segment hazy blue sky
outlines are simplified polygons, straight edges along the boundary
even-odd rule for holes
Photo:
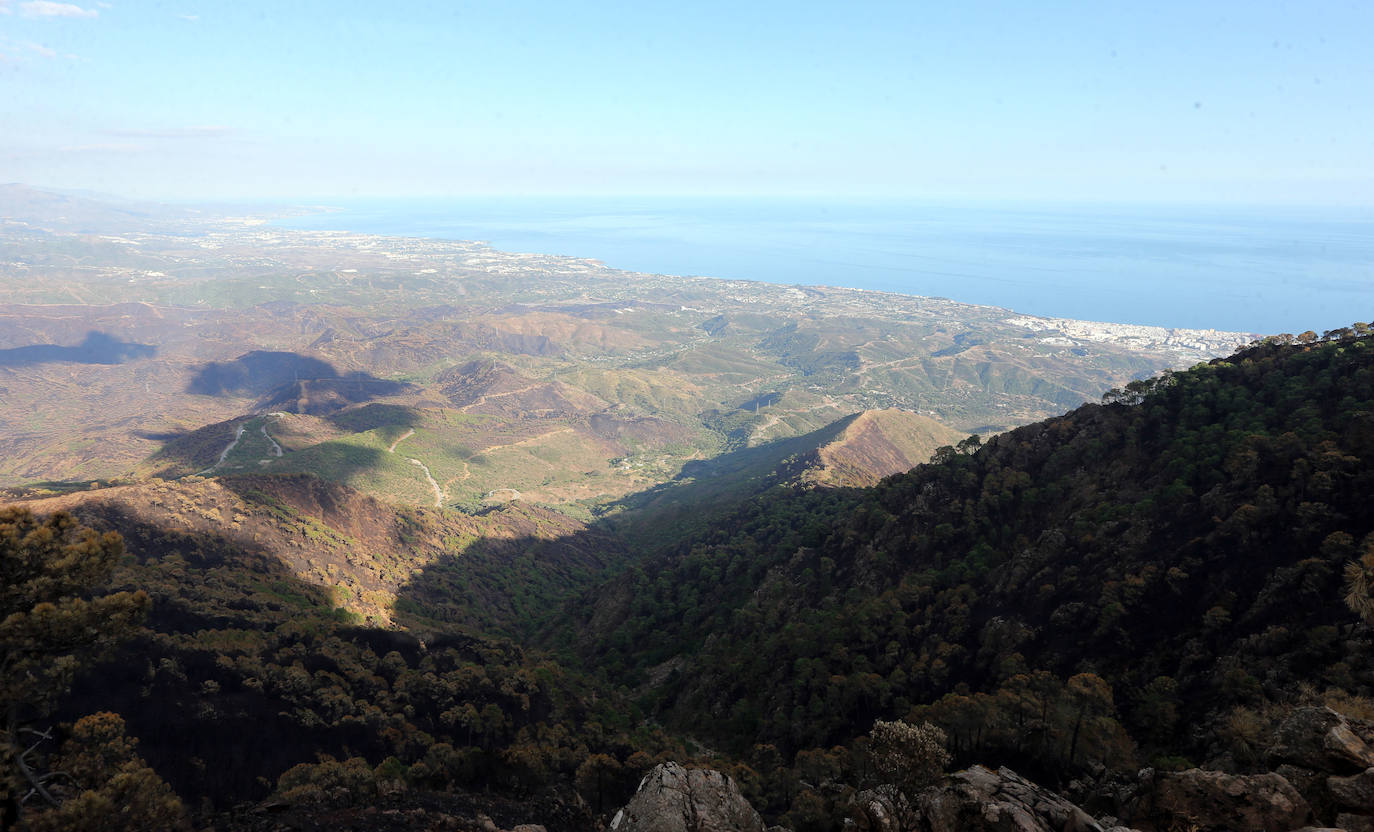
[[[33,2],[0,0],[0,180],[165,198],[574,193],[828,194],[1076,200],[1369,204],[1374,198],[1374,3],[1241,1],[1017,2],[498,2],[484,3],[268,2]]]

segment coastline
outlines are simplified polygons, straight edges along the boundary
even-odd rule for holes
[[[638,271],[614,267],[596,259],[571,255],[505,251],[483,241],[325,230],[312,231],[268,226],[243,227],[239,232],[255,235],[258,244],[309,243],[311,238],[384,256],[402,258],[412,254],[460,256],[464,265],[528,272],[548,270],[565,274],[599,273],[637,280],[706,285],[735,302],[752,306],[773,304],[788,307],[806,307],[813,301],[830,303],[847,297],[860,301],[861,306],[879,305],[892,312],[908,307],[928,311],[942,306],[966,313],[972,309],[1010,326],[1029,330],[1040,343],[1070,348],[1087,343],[1108,343],[1134,350],[1167,352],[1183,359],[1205,360],[1228,353],[1270,334],[1213,328],[1174,327],[1041,315],[992,304],[972,303],[942,296],[912,294],[879,289],[818,284],[786,284],[760,280]],[[439,268],[417,270],[416,274],[443,275]]]
[[[1143,207],[1099,217],[1017,207],[1004,211],[980,206],[967,214],[923,204],[904,212],[882,214],[881,206],[861,205],[846,215],[844,205],[824,217],[819,202],[782,205],[777,215],[762,213],[777,202],[723,202],[717,215],[701,208],[701,203],[590,201],[582,208],[572,200],[509,199],[335,204],[272,220],[271,227],[300,231],[338,231],[459,242],[481,241],[500,251],[593,260],[628,272],[710,277],[785,285],[839,287],[920,297],[942,297],[1044,317],[1180,329],[1258,332],[1302,331],[1344,324],[1348,310],[1374,304],[1374,241],[1357,232],[1369,225],[1357,216],[1339,222],[1324,214],[1269,220],[1255,212],[1162,215]],[[876,231],[857,225],[871,213]]]

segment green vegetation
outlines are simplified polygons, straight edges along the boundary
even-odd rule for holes
[[[21,822],[21,814],[31,814],[39,828],[93,828],[100,815],[90,802],[109,799],[113,771],[98,766],[62,765],[71,750],[65,746],[57,761],[49,759],[45,742],[52,738],[52,725],[47,722],[79,669],[109,655],[120,641],[129,637],[148,609],[149,598],[142,590],[86,598],[82,595],[105,580],[124,550],[117,534],[99,535],[78,525],[70,515],[58,512],[41,521],[24,508],[0,507],[0,720],[0,782],[5,794],[0,809],[0,826],[8,828]],[[117,795],[130,800],[119,828],[135,828],[158,817],[179,817],[181,805],[140,761],[129,761]],[[160,809],[140,805],[149,791]],[[58,801],[74,787],[80,791],[71,801]]]
[[[1281,713],[1312,688],[1351,698],[1374,695],[1374,680],[1361,671],[1374,655],[1366,630],[1343,640],[1357,621],[1341,599],[1362,603],[1361,565],[1347,569],[1374,542],[1374,339],[1336,336],[1327,342],[1259,345],[1227,360],[1133,384],[1099,404],[980,443],[975,438],[937,453],[937,461],[862,492],[771,492],[747,501],[726,517],[568,608],[569,624],[553,631],[550,642],[599,671],[647,689],[641,704],[668,722],[742,754],[754,743],[774,744],[786,755],[848,742],[876,719],[928,720],[947,732],[958,763],[994,759],[1055,783],[1092,764],[1125,769],[1152,760],[1209,760],[1226,753],[1259,764],[1224,728],[1230,713]]]

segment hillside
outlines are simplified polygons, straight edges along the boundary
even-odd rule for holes
[[[146,555],[144,537],[209,537],[273,562],[297,581],[317,588],[346,619],[374,626],[391,625],[398,593],[427,567],[461,557],[509,557],[514,552],[537,552],[548,579],[575,585],[611,563],[617,544],[563,514],[532,506],[510,505],[477,516],[399,508],[349,487],[306,475],[268,475],[254,474],[209,479],[194,476],[173,482],[156,480],[25,501],[23,505],[40,514],[68,511],[93,527],[121,532],[135,551]],[[508,606],[510,599],[486,597],[481,601],[500,610]]]
[[[709,459],[687,463],[676,477],[664,484],[626,497],[613,505],[604,522],[646,551],[675,544],[711,523],[717,515],[728,512],[739,503],[780,486],[807,488],[851,488],[871,485],[890,474],[906,471],[929,460],[938,447],[962,440],[965,435],[921,415],[893,409],[852,414],[804,434],[729,451]]]
[[[215,534],[277,559],[298,579],[325,589],[335,606],[373,625],[400,624],[426,631],[453,625],[510,635],[528,632],[549,615],[549,605],[588,585],[602,570],[623,568],[629,559],[625,541],[663,542],[667,525],[687,522],[684,529],[738,501],[778,485],[831,485],[911,468],[932,454],[935,436],[961,436],[922,416],[897,412],[855,414],[812,434],[733,452],[690,467],[693,475],[626,496],[611,522],[591,525],[537,504],[547,494],[552,438],[560,435],[570,449],[624,455],[627,441],[641,449],[680,435],[670,423],[598,413],[592,418],[564,412],[551,419],[547,436],[511,440],[508,426],[492,417],[451,410],[421,410],[373,402],[320,416],[281,411],[214,424],[170,441],[133,482],[78,490],[41,488],[14,491],[36,512],[70,511],[90,523],[122,531],[122,521],[179,534]],[[419,470],[435,478],[447,501],[460,494],[481,510],[470,513],[404,506],[423,502]],[[616,477],[597,481],[601,490],[654,484],[643,472],[622,461]],[[481,450],[451,462],[441,449],[470,441]],[[527,379],[505,370],[508,391],[528,392]],[[449,373],[450,380],[492,372],[493,364]],[[511,496],[491,492],[493,483],[506,483]],[[501,395],[489,387],[471,400]]]
[[[741,751],[758,742],[791,752],[849,741],[879,718],[931,719],[946,729],[962,761],[1006,762],[1054,782],[1089,761],[1124,768],[1153,760],[1166,767],[1197,763],[1235,770],[1263,768],[1269,732],[1308,690],[1338,701],[1374,694],[1369,631],[1344,603],[1346,564],[1369,553],[1374,536],[1374,338],[1353,336],[1327,343],[1267,344],[1189,371],[1163,376],[1058,418],[936,453],[937,462],[887,479],[869,491],[773,493],[751,500],[658,562],[641,566],[569,607],[569,628],[551,636],[587,664],[642,688],[645,705],[672,724]],[[1100,711],[1091,740],[1018,727],[1018,697],[1053,701],[1086,672],[1098,681]]]
[[[849,422],[835,440],[818,448],[815,463],[801,476],[804,482],[835,487],[869,487],[888,475],[905,472],[929,460],[937,448],[955,444],[964,439],[965,435],[927,417],[894,409],[861,412]]]

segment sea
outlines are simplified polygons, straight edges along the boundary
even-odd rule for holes
[[[620,269],[661,274],[706,276],[787,284],[836,286],[940,297],[1050,317],[1266,334],[1324,331],[1374,319],[1374,209],[1027,204],[761,198],[468,197],[452,199],[346,200],[277,221],[281,227],[483,241],[500,250],[591,258]]]

